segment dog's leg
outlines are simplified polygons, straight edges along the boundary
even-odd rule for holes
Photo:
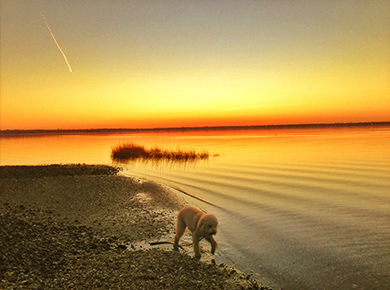
[[[178,252],[179,241],[180,239],[183,235],[185,231],[186,227],[186,225],[183,219],[179,218],[178,219],[176,233],[174,240],[174,250],[177,250]]]
[[[218,245],[219,244],[215,241],[214,236],[209,236],[211,237],[206,237],[206,240],[210,242],[211,246],[211,253],[214,254],[216,249]]]
[[[200,253],[199,238],[197,234],[193,233],[192,238],[193,242],[193,246],[195,255],[195,258],[200,259],[201,255]]]

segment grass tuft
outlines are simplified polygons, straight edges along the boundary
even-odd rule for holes
[[[164,150],[157,147],[147,149],[143,146],[136,144],[132,142],[127,142],[116,146],[111,149],[111,156],[112,160],[119,162],[130,161],[139,159],[144,160],[153,160],[155,161],[164,160],[176,162],[190,162],[200,160],[208,160],[211,155],[207,152],[201,152],[199,153],[193,150],[187,150],[187,151],[179,149],[175,150]]]

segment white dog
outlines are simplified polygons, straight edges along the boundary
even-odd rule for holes
[[[199,210],[195,208],[191,207],[185,207],[180,211],[178,215],[176,235],[174,241],[174,249],[178,251],[178,244],[180,239],[183,235],[187,226],[192,233],[192,237],[195,255],[195,257],[199,259],[201,257],[199,245],[199,241],[204,236],[206,240],[211,243],[211,253],[214,254],[218,244],[215,240],[213,236],[217,234],[218,221],[216,217],[212,214],[205,214]]]

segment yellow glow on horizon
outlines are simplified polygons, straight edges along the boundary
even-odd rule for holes
[[[37,7],[31,3],[15,0],[2,3],[1,99],[0,129],[35,129],[125,127],[136,128],[149,127],[242,125],[390,121],[390,62],[388,20],[390,5],[385,1],[376,1],[358,4],[352,1],[282,3],[265,4],[261,1],[251,1],[237,5],[230,3],[205,4],[207,9],[195,3],[182,5],[183,13],[176,13],[177,7],[169,1],[165,2],[164,9],[152,1],[135,7],[132,1],[111,4],[97,3],[91,11],[89,2],[80,6],[71,4],[65,6],[73,13],[63,13],[64,4],[60,1],[52,4],[54,9],[45,4],[40,7],[50,25],[43,23]],[[67,59],[55,39],[51,28],[58,38],[72,65],[72,75],[66,68],[53,42],[57,44],[66,61]],[[296,7],[287,15],[288,4]],[[213,14],[222,7],[226,13]]]
[[[387,86],[383,85],[372,86],[377,81],[353,77],[341,81],[336,78],[324,79],[299,81],[300,76],[279,82],[283,85],[278,86],[276,80],[259,81],[244,79],[209,81],[202,78],[176,82],[167,80],[159,82],[131,82],[116,86],[107,86],[97,83],[88,83],[88,90],[79,89],[70,79],[63,90],[57,90],[55,85],[48,85],[38,93],[33,90],[28,94],[22,93],[27,89],[20,86],[14,86],[15,95],[20,94],[15,100],[8,104],[4,101],[3,106],[16,106],[20,109],[8,116],[6,111],[2,113],[2,118],[10,120],[14,119],[12,127],[16,128],[28,122],[30,128],[67,128],[110,127],[165,127],[180,126],[247,125],[282,123],[323,122],[354,121],[368,121],[376,114],[386,116],[386,108],[390,108],[390,99]],[[46,100],[39,105],[39,115],[36,111],[37,107],[29,101],[38,98]],[[370,96],[382,95],[382,99],[375,97],[377,104],[372,104]],[[33,121],[30,116],[35,116]]]

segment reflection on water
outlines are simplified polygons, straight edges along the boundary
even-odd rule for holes
[[[220,246],[217,257],[220,261],[229,262],[246,271],[254,270],[258,278],[276,288],[291,289],[386,289],[390,287],[390,222],[390,128],[374,128],[261,130],[191,132],[143,133],[104,135],[73,135],[1,139],[1,164],[88,163],[100,163],[111,164],[110,150],[113,145],[126,141],[130,141],[148,146],[158,146],[166,148],[181,148],[201,151],[205,150],[221,155],[207,162],[176,164],[165,162],[131,162],[126,167],[125,174],[152,178],[194,195],[208,202],[191,199],[193,203],[217,215],[221,223],[217,237]]]
[[[147,168],[153,171],[160,171],[166,169],[183,171],[196,166],[206,166],[210,162],[214,161],[220,156],[213,156],[206,159],[202,159],[196,160],[198,159],[182,160],[171,160],[161,159],[157,160],[149,159],[140,159],[124,161],[120,161],[112,160],[113,164],[120,166],[125,166],[130,169],[134,168],[143,167]]]

